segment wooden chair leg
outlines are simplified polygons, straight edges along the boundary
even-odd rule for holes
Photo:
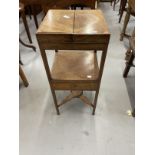
[[[31,15],[32,13],[31,6],[29,4],[27,7],[28,13],[30,20],[32,19]]]
[[[122,11],[122,0],[120,1],[119,14],[117,15],[120,15]],[[120,21],[119,22],[120,24]]]
[[[33,4],[32,6],[32,11],[34,19],[35,24],[37,29],[38,29],[38,22],[36,12],[35,6]]]
[[[56,95],[55,91],[51,88],[51,90],[53,97],[56,110],[57,114],[57,115],[61,115],[60,114],[57,101]]]
[[[130,18],[130,10],[128,9],[126,14],[124,22],[122,31],[120,37],[120,41],[122,41],[125,34],[125,33],[127,26],[128,23]]]
[[[123,77],[126,78],[130,69],[130,68],[133,64],[134,56],[132,52],[131,55],[129,59],[126,63],[126,66],[123,73]]]
[[[29,84],[28,81],[25,75],[23,70],[22,69],[20,65],[19,66],[19,74],[26,88]]]
[[[29,29],[26,18],[24,11],[21,13],[21,14],[25,28],[28,38],[30,43],[32,43],[32,41]]]
[[[92,105],[94,105],[92,115],[95,115],[95,113],[97,102],[99,91],[99,89],[98,89],[95,94],[94,104]]]
[[[126,66],[123,73],[123,77],[126,78],[130,69],[130,67],[131,66],[127,65]]]
[[[120,15],[119,20],[119,24],[121,22],[122,16],[126,6],[127,0],[121,0],[120,2],[119,15]]]
[[[125,60],[128,61],[129,61],[131,53],[131,48],[129,48],[125,54]]]
[[[124,11],[121,11],[120,14],[119,18],[119,22],[120,24],[123,14]]]

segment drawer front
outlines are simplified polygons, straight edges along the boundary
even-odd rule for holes
[[[63,82],[52,82],[51,85],[53,89],[60,90],[96,90],[97,89],[97,82],[95,83],[96,82],[92,82],[88,83],[89,82],[85,83],[80,83],[76,82],[72,83],[67,82],[69,83]]]
[[[71,35],[63,34],[59,35],[61,34],[37,34],[37,38],[40,44],[49,44],[53,43],[51,44],[56,43],[68,43],[73,42],[73,36]]]
[[[109,42],[110,35],[100,35],[102,36],[96,35],[97,36],[93,35],[86,36],[84,35],[68,35],[66,34],[62,35],[41,34],[37,34],[37,39],[40,46],[41,47],[44,49],[51,50],[49,49],[62,50],[92,50],[96,49],[97,50],[104,50],[107,46]]]
[[[60,34],[37,34],[37,38],[40,43],[42,44],[47,43],[45,44],[50,43],[51,44],[58,43],[108,43],[109,41],[110,35],[78,35],[74,34],[76,35]]]
[[[74,35],[73,38],[73,42],[76,43],[101,43],[105,44],[109,42],[110,35]]]

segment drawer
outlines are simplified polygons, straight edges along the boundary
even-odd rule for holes
[[[80,82],[82,83],[78,82],[80,83],[76,82],[51,82],[51,85],[53,89],[58,90],[96,90],[97,88],[97,81],[96,83],[94,82],[86,82],[88,83]]]
[[[68,43],[73,42],[73,35],[65,34],[37,34],[37,38],[39,43],[42,44],[49,44],[47,43],[51,44],[52,42],[52,44],[57,43]]]
[[[81,35],[75,34],[73,38],[73,42],[76,43],[101,43],[105,44],[109,43],[110,34],[109,36],[109,34],[101,35]]]

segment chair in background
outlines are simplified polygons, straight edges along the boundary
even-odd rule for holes
[[[25,28],[28,38],[30,43],[32,43],[32,41],[29,29],[26,18],[25,13],[24,4],[23,3],[19,3],[19,18],[21,16],[22,17]]]
[[[115,10],[115,5],[121,0],[113,0],[114,4],[113,5],[113,10]]]
[[[119,15],[119,22],[120,24],[124,11],[127,12],[128,8],[126,8],[127,2],[127,0],[121,0],[120,4],[119,13],[120,17]],[[133,9],[131,12],[131,15],[135,16],[135,13]]]
[[[74,10],[76,10],[77,7],[80,7],[82,9],[85,7],[92,9],[95,9],[96,4],[96,0],[66,0],[56,1],[57,0],[53,1],[54,2],[47,4],[49,5],[43,4],[42,6],[45,13],[46,14],[49,9],[70,9],[70,8]]]
[[[129,0],[128,2],[128,6],[126,14],[123,25],[122,31],[120,37],[120,41],[122,41],[124,37],[131,37],[125,33],[127,27],[130,17],[131,14],[135,15],[135,0]]]
[[[126,53],[126,59],[125,57],[126,61],[126,66],[123,73],[123,77],[126,78],[131,67],[135,67],[135,64],[134,66],[133,62],[135,58],[135,30],[134,30],[131,37],[129,39],[129,48]]]
[[[22,16],[23,21],[25,28],[26,31],[29,39],[30,43],[32,43],[32,41],[29,29],[26,18],[25,13],[24,4],[23,3],[19,3],[19,16]],[[19,35],[19,43],[20,43],[24,46],[30,48],[31,48],[35,51],[36,51],[36,47],[32,45],[24,43],[20,37]],[[19,62],[22,66],[23,64],[21,60],[20,50],[19,52]]]
[[[87,6],[91,8],[91,9],[95,9],[96,0],[20,0],[20,2],[24,4],[27,8],[28,5],[29,9],[28,7],[28,12],[31,12],[33,15],[36,27],[37,29],[38,27],[37,13],[41,10],[40,9],[44,11],[45,13],[46,14],[49,9],[68,9],[70,6],[72,9],[76,9],[76,7],[81,7],[79,8],[83,9],[83,7]]]
[[[36,28],[38,28],[38,24],[37,15],[38,14],[42,11],[42,9],[41,5],[28,5],[30,11],[33,16]]]
[[[132,35],[129,39],[129,48],[126,53],[125,60],[126,58],[126,65],[123,73],[123,77],[126,78],[128,74],[131,67],[135,67],[135,64],[134,66],[133,62],[135,58],[135,30],[134,28]],[[132,112],[132,116],[135,117],[135,107]]]
[[[127,4],[127,0],[121,0],[120,2],[119,15],[120,15],[119,18],[119,22],[120,24],[124,11],[127,11],[126,4]]]

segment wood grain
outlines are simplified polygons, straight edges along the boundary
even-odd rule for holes
[[[38,31],[37,29],[37,33],[52,34],[50,33],[55,34],[53,33],[58,34],[71,34],[73,33],[74,11],[72,10],[49,10],[43,21],[40,25]]]
[[[86,34],[92,35],[107,34],[109,33],[107,24],[106,23],[103,15],[101,11],[102,10],[76,10],[75,13],[75,19],[74,30],[74,34],[78,34],[83,35],[81,34],[88,35]]]
[[[95,51],[59,51],[59,52],[55,54],[55,60],[53,65],[51,73],[53,81],[54,80],[93,80],[97,80],[99,73],[99,69],[97,61],[96,53],[93,52]]]

